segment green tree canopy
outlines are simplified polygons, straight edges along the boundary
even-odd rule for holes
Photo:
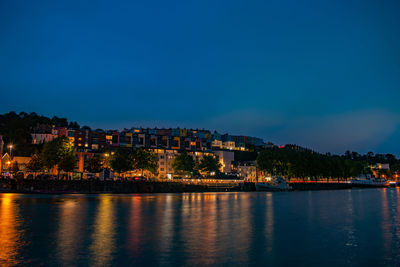
[[[44,145],[41,155],[42,162],[44,167],[49,170],[55,166],[61,163],[61,168],[59,165],[59,170],[67,171],[71,170],[72,161],[75,162],[75,152],[73,148],[69,143],[68,139],[65,137],[60,137],[52,140]]]
[[[73,151],[71,151],[64,155],[63,156],[60,160],[57,166],[59,171],[69,172],[73,172],[75,167],[76,162],[75,155],[75,151],[71,150]]]
[[[310,177],[314,179],[323,178],[347,178],[356,176],[367,171],[368,163],[359,159],[359,154],[347,151],[344,156],[333,156],[329,154],[322,154],[314,152],[310,150],[301,150],[290,148],[271,148],[259,152],[257,159],[257,166],[258,170],[266,172],[272,175],[279,175],[291,178],[301,178]],[[353,157],[358,157],[357,161],[351,158]]]
[[[176,173],[180,174],[191,175],[193,172],[195,167],[195,163],[192,156],[191,156],[186,153],[182,153],[174,158],[174,159],[171,163],[171,167],[173,168]]]
[[[212,173],[217,173],[220,171],[221,165],[217,157],[205,155],[201,160],[198,166],[198,168],[200,171],[205,172],[209,175]]]
[[[130,152],[124,149],[119,149],[110,157],[109,164],[113,171],[120,173],[126,172],[132,170],[133,170],[133,165],[132,156]]]
[[[97,173],[101,172],[102,168],[102,162],[99,157],[94,156],[90,158],[87,163],[86,170],[87,171],[91,173]]]
[[[68,123],[67,119],[63,118],[59,118],[55,116],[51,118],[39,115],[34,112],[31,113],[21,112],[18,114],[12,110],[11,112],[1,115],[0,116],[0,135],[3,135],[5,144],[13,144],[13,155],[22,155],[24,156],[31,155],[38,146],[31,144],[32,139],[31,134],[36,128],[49,130],[53,125],[57,127],[66,127]]]
[[[133,155],[133,168],[141,171],[143,176],[143,171],[146,170],[154,174],[155,173],[157,172],[158,162],[156,155],[151,151],[149,150],[141,149],[137,149]]]

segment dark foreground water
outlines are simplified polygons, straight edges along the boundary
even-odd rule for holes
[[[400,265],[400,189],[376,189],[329,191],[312,191],[277,193],[212,193],[133,195],[38,195],[0,194],[0,265],[85,266],[101,266],[116,265],[120,266],[163,265],[169,266],[218,265],[270,265],[335,266],[339,265],[356,266]]]

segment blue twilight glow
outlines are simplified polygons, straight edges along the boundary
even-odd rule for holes
[[[366,152],[370,150],[400,154],[400,108],[400,1],[332,0],[296,1],[292,0],[252,1],[159,1],[26,1],[4,0],[0,2],[0,66],[1,114],[13,110],[65,117],[93,127],[116,128],[135,126],[194,127],[258,136],[275,143],[297,143],[320,151],[343,152],[348,149]]]

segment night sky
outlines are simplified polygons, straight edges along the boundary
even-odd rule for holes
[[[223,132],[256,136],[278,144],[295,143],[323,152],[343,153],[347,149],[363,152],[373,151],[400,154],[400,1],[336,0],[297,1],[293,0],[253,1],[188,1],[70,1],[33,1],[1,0],[0,5],[0,67],[1,113],[26,111],[51,116],[55,115],[77,121],[82,125],[111,129],[135,126],[182,127],[206,128]]]

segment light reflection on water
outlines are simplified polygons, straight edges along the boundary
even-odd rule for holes
[[[0,266],[28,265],[64,266],[159,265],[175,266],[208,265],[305,265],[309,266],[364,265],[384,266],[400,264],[400,188],[381,189],[271,193],[202,193],[145,195],[36,195],[0,194]]]
[[[84,219],[86,214],[86,207],[85,202],[79,202],[75,199],[68,199],[62,203],[59,207],[59,214],[57,236],[57,248],[58,246],[57,256],[60,264],[72,265],[76,262],[79,251],[82,247],[81,237],[82,237],[86,228]]]
[[[95,218],[93,232],[91,240],[92,242],[89,248],[90,252],[89,256],[92,266],[107,266],[111,264],[113,252],[114,254],[116,247],[115,241],[116,229],[116,224],[114,216],[115,211],[114,202],[114,198],[107,195],[103,195],[98,198],[99,202],[96,213]]]
[[[0,266],[12,266],[18,264],[19,253],[20,247],[24,245],[24,240],[22,238],[23,234],[23,230],[19,229],[20,224],[20,220],[18,206],[14,202],[14,200],[17,196],[13,194],[3,194],[0,199]]]

